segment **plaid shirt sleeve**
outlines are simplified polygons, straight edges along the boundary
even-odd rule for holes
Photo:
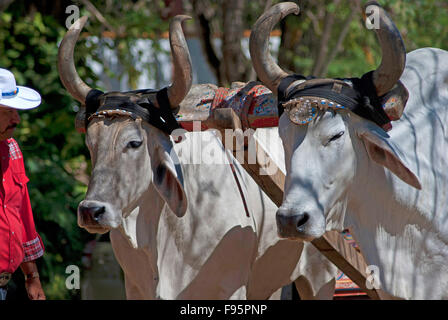
[[[11,160],[15,160],[22,159],[22,154],[20,149],[17,143],[14,139],[10,138],[12,139],[8,139],[9,153],[9,157]]]
[[[44,246],[42,241],[35,228],[34,220],[27,186],[28,179],[24,173],[21,178],[22,179],[21,184],[23,184],[23,188],[22,203],[20,213],[24,231],[22,243],[24,252],[24,258],[23,262],[28,262],[36,259],[40,257],[44,254]],[[11,160],[20,161],[20,166],[23,170],[25,172],[22,153],[17,143],[14,139],[9,139],[9,156]]]
[[[35,226],[27,187],[25,184],[25,192],[23,197],[22,208],[22,218],[23,224],[25,231],[23,242],[24,254],[25,256],[23,261],[26,262],[34,260],[42,256],[44,252],[44,246],[42,241],[40,237],[35,229]]]
[[[44,248],[40,236],[38,236],[33,240],[29,241],[23,244],[24,250],[24,254],[25,256],[23,262],[27,262],[30,261],[35,260],[40,257],[43,256],[44,252]]]

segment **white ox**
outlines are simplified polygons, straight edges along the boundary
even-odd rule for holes
[[[398,298],[413,299],[448,299],[448,74],[448,51],[426,47],[405,55],[404,50],[395,55],[383,55],[382,66],[405,65],[405,69],[391,75],[393,69],[379,69],[374,72],[387,72],[392,85],[400,79],[409,92],[409,98],[401,119],[393,122],[393,129],[387,133],[374,123],[346,110],[322,112],[315,120],[305,125],[294,124],[290,119],[287,111],[280,117],[279,132],[284,146],[287,172],[284,200],[277,213],[278,228],[280,236],[292,239],[309,240],[322,235],[326,230],[350,227],[368,263],[377,267],[380,282],[376,281],[382,290]],[[258,74],[264,77],[263,82],[270,84],[273,91],[285,74],[271,62],[255,65]],[[295,4],[283,4],[283,7],[277,7],[272,20],[264,18],[270,25],[264,26],[258,35],[260,39],[269,37],[267,33],[278,20],[297,8]],[[379,36],[384,52],[400,42],[392,35],[397,33],[381,30],[389,34],[388,40]],[[392,87],[388,86],[381,88],[381,77],[373,78],[378,92],[386,93]],[[381,25],[394,26],[382,10]],[[252,49],[257,53],[264,44],[253,43]],[[401,55],[400,59],[393,61],[397,55]],[[271,57],[262,57],[264,62]]]
[[[175,144],[170,136],[140,118],[133,119],[117,110],[103,110],[103,114],[92,115],[88,124],[86,138],[92,161],[92,174],[85,200],[80,203],[78,210],[78,224],[90,232],[103,233],[109,231],[115,255],[125,274],[126,296],[130,299],[267,299],[278,289],[296,280],[303,298],[332,298],[336,268],[319,255],[315,249],[307,245],[304,263],[298,264],[304,243],[279,239],[275,226],[275,213],[277,208],[234,158],[230,156],[247,204],[246,211],[229,164],[199,164],[189,156],[193,153],[203,157],[226,159],[222,144],[212,132],[188,133],[182,142]],[[174,84],[168,89],[168,98],[172,106],[177,106],[184,98],[191,85],[191,63],[180,23],[186,17],[176,17],[170,25],[170,40],[175,68]],[[78,22],[68,31],[59,49],[59,70],[62,82],[70,93],[83,104],[91,90],[77,75],[73,60],[74,47],[85,20]],[[100,108],[106,99],[126,98],[127,104],[140,97],[133,94],[105,93],[98,102]],[[83,131],[85,118],[85,107],[77,116],[77,129]],[[158,103],[154,94],[148,97],[154,104]]]

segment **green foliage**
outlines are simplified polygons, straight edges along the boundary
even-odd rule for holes
[[[162,19],[161,14],[164,5],[162,1],[142,1],[138,3],[122,1],[95,1],[96,8],[101,8],[101,12],[107,22],[107,26],[101,24],[94,18],[90,18],[90,22],[87,26],[86,29],[92,36],[103,37],[91,52],[92,59],[99,62],[103,60],[101,50],[106,47],[115,51],[123,72],[113,72],[108,66],[103,64],[104,70],[110,78],[114,78],[120,80],[126,75],[129,88],[133,90],[137,89],[137,80],[142,74],[144,70],[148,71],[150,76],[157,79],[156,74],[159,67],[156,63],[149,62],[139,68],[135,67],[139,63],[144,52],[140,50],[135,50],[136,46],[136,42],[140,39],[149,39],[156,40],[162,37],[163,33],[168,30],[170,20]],[[151,44],[153,52],[165,52],[160,47],[158,41],[153,41]],[[104,35],[104,31],[109,32]]]
[[[94,237],[77,226],[77,206],[84,197],[87,189],[86,185],[78,181],[85,177],[91,167],[88,151],[84,143],[84,136],[75,131],[74,121],[79,105],[67,92],[60,82],[57,67],[57,57],[58,45],[66,31],[65,20],[68,16],[65,12],[65,6],[72,3],[58,2],[60,10],[53,12],[53,6],[45,1],[36,1],[31,4],[24,0],[17,0],[0,14],[0,67],[12,70],[18,84],[28,86],[40,92],[43,103],[36,109],[20,112],[21,122],[15,134],[24,155],[27,174],[30,180],[28,186],[37,230],[41,236],[46,250],[43,258],[38,260],[42,283],[48,299],[80,299],[80,290],[68,291],[65,286],[65,270],[67,266],[73,264],[81,267],[81,260],[84,244]],[[137,70],[136,63],[143,52],[131,51],[138,38],[158,39],[168,28],[168,20],[163,20],[159,11],[163,8],[163,1],[150,1],[148,8],[143,2],[95,1],[95,5],[100,9],[112,29],[108,29],[92,16],[84,31],[101,39],[99,43],[87,42],[82,34],[76,48],[75,57],[78,73],[90,86],[95,87],[96,77],[85,65],[87,58],[102,64],[101,50],[106,46],[115,51],[124,70],[119,74],[114,74],[106,67],[105,71],[120,79],[124,74],[128,74],[130,87],[135,88],[137,79],[143,70]],[[151,75],[155,73],[158,66],[146,65]],[[153,41],[153,48],[157,51],[162,51],[157,41]],[[80,6],[82,15],[90,15],[84,7]],[[23,290],[23,284],[17,280],[17,290]],[[112,37],[103,32],[113,31]]]
[[[321,41],[326,23],[330,15],[334,16],[335,22],[331,29],[330,41],[325,46],[329,49],[327,59],[335,48],[339,37],[345,25],[346,20],[353,10],[353,5],[357,0],[346,1],[324,0],[300,2],[301,12],[300,17],[294,16],[286,18],[287,32],[301,35],[295,38],[296,43],[292,44],[282,43],[281,63],[296,72],[306,74],[312,74],[317,59],[323,48]],[[448,50],[448,2],[444,0],[419,0],[415,1],[407,0],[380,0],[379,2],[389,14],[399,29],[408,52],[422,47],[436,47]],[[349,30],[334,60],[330,62],[327,72],[322,76],[335,77],[343,77],[360,76],[364,73],[375,68],[380,63],[381,51],[374,32],[366,28],[362,13],[364,4],[368,1],[358,1],[362,6],[357,8],[354,17],[349,26]]]
[[[77,181],[72,173],[86,162],[87,155],[82,136],[74,130],[75,104],[60,83],[56,65],[57,57],[57,44],[66,30],[50,16],[43,16],[38,12],[33,15],[23,16],[17,12],[5,12],[0,15],[0,66],[13,72],[18,84],[29,86],[40,92],[42,96],[42,103],[39,108],[19,113],[22,121],[15,136],[21,147],[24,156],[27,174],[30,179],[28,186],[37,229],[43,240],[46,250],[43,261],[39,261],[42,283],[49,299],[76,298],[78,292],[70,293],[65,287],[65,267],[71,264],[80,265],[82,250],[85,242],[90,236],[76,225],[76,207],[85,194],[86,187]],[[81,67],[79,72],[85,76],[88,71]],[[77,52],[87,52],[81,45]]]

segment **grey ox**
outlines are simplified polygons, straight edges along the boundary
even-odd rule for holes
[[[83,105],[77,116],[76,127],[81,132],[87,131],[85,141],[89,149],[92,162],[92,171],[86,197],[78,206],[78,225],[93,233],[109,232],[115,255],[124,272],[127,299],[267,299],[280,288],[296,280],[303,298],[332,298],[336,269],[328,261],[324,261],[314,248],[307,246],[305,258],[298,263],[304,243],[279,239],[276,230],[275,213],[277,208],[234,158],[229,155],[247,203],[246,211],[229,164],[192,164],[187,161],[192,150],[202,150],[202,157],[225,156],[225,151],[217,137],[210,132],[188,133],[181,143],[175,143],[169,134],[128,110],[120,109],[118,104],[86,116],[86,99],[96,92],[99,96],[93,100],[101,109],[107,101],[123,101],[132,106],[143,96],[137,92],[118,93],[120,92],[98,93],[83,82],[76,71],[73,58],[74,46],[87,19],[81,18],[69,29],[60,46],[58,67],[61,79],[68,92]],[[170,24],[170,41],[174,67],[174,81],[167,91],[169,105],[177,108],[189,91],[192,83],[190,58],[181,25],[186,16],[176,16]],[[152,113],[160,109],[156,92],[145,94],[146,104],[154,106]]]
[[[448,299],[448,65],[448,51],[432,48],[419,49],[406,54],[400,34],[391,20],[380,6],[372,2],[380,17],[380,29],[376,30],[383,52],[381,65],[372,73],[373,85],[380,100],[398,88],[401,93],[392,103],[402,104],[406,103],[406,87],[409,95],[406,107],[400,118],[396,117],[391,130],[387,132],[377,123],[342,107],[333,101],[300,96],[300,88],[306,87],[308,80],[299,79],[286,89],[285,111],[279,121],[279,132],[284,148],[287,174],[283,202],[276,214],[279,235],[284,238],[299,240],[311,240],[324,234],[326,230],[350,227],[368,263],[379,277],[373,284],[394,297],[408,299]],[[277,22],[290,13],[298,14],[299,8],[295,3],[282,3],[273,7],[259,19],[253,29],[250,41],[251,56],[258,76],[275,93],[288,74],[272,61],[268,49],[269,32]],[[340,82],[332,80],[338,90],[355,85],[349,80]],[[299,93],[288,100],[289,91]],[[314,115],[313,108],[320,109]]]

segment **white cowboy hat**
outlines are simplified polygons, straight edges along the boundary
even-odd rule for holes
[[[16,109],[22,109],[20,110],[30,109],[34,108],[40,105],[41,101],[41,97],[39,93],[33,89],[21,86],[17,86],[14,75],[9,71],[5,69],[0,68],[0,107],[4,106]]]

